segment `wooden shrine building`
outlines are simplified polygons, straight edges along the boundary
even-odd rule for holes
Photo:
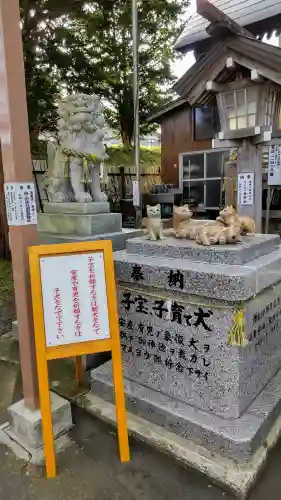
[[[258,230],[262,230],[262,222],[266,207],[267,179],[271,177],[269,202],[281,182],[281,122],[280,118],[281,96],[281,49],[260,41],[264,31],[281,28],[281,3],[272,2],[268,14],[273,13],[272,18],[268,18],[268,27],[255,17],[254,29],[244,27],[207,0],[197,0],[197,15],[206,29],[206,36],[198,38],[198,25],[194,37],[183,35],[175,47],[181,50],[194,48],[198,60],[173,87],[179,97],[154,114],[149,120],[161,123],[162,133],[162,173],[164,182],[178,185],[183,189],[184,200],[195,199],[201,209],[216,213],[220,206],[231,203],[236,205],[239,212],[255,217]],[[241,185],[244,172],[253,184],[253,189],[247,198],[244,190],[250,191],[248,184]],[[269,160],[271,164],[271,171],[267,173]],[[240,192],[244,189],[243,200]],[[257,1],[254,5],[265,3]]]

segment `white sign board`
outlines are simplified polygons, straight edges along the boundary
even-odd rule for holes
[[[43,303],[46,343],[46,347],[52,347],[78,343],[106,339],[110,337],[105,274],[103,253],[89,253],[84,254],[44,257],[40,258],[40,263]]]
[[[254,173],[249,172],[251,173],[242,173],[238,174],[238,205],[245,205],[252,206],[254,203]]]
[[[5,183],[4,187],[6,208],[8,224],[10,226],[17,226],[37,224],[37,217],[36,202],[34,184],[32,183]]]
[[[139,181],[133,181],[133,204],[135,207],[139,207],[140,205],[140,185]]]
[[[270,146],[269,150],[268,171],[268,185],[270,186],[274,186],[281,185],[281,145],[272,145],[274,146]]]

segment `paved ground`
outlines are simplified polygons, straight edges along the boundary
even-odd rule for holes
[[[168,457],[141,443],[131,440],[132,461],[124,466],[119,461],[115,431],[87,414],[82,410],[74,408],[73,413],[76,425],[71,434],[73,445],[58,457],[59,475],[56,479],[47,481],[42,475],[42,470],[34,468],[19,460],[1,444],[0,447],[0,500],[127,500],[235,500],[232,495],[224,493],[212,484],[202,475],[191,469],[186,469]],[[22,394],[17,342],[12,339],[1,337],[0,342],[0,424],[7,421],[6,407],[21,398]],[[281,440],[271,454],[267,466],[258,483],[248,500],[280,500],[281,496]],[[56,389],[62,394],[75,395],[74,364],[66,364],[60,361],[51,364],[50,369],[51,380],[56,381]]]
[[[74,417],[77,423],[71,434],[73,445],[58,457],[59,475],[55,480],[47,480],[43,478],[41,470],[32,468],[16,458],[2,446],[0,446],[0,498],[11,500],[153,500],[234,500],[233,496],[225,493],[208,482],[201,474],[183,468],[174,461],[143,444],[131,441],[132,460],[129,464],[123,465],[119,462],[117,452],[117,439],[114,431],[100,422],[90,417],[81,410],[74,409]],[[281,477],[280,473],[281,455],[281,444],[273,451],[268,466],[251,496],[249,500],[280,500],[281,494]]]
[[[0,500],[172,500],[234,500],[233,496],[223,492],[212,484],[202,475],[191,469],[185,469],[174,461],[141,443],[131,441],[132,461],[124,466],[118,460],[117,440],[114,430],[95,420],[81,410],[75,408],[73,412],[76,425],[71,434],[73,445],[58,457],[59,475],[55,480],[45,480],[41,469],[35,468],[17,459],[4,446],[0,445]],[[7,420],[6,408],[14,401],[21,398],[21,385],[17,342],[10,339],[5,340],[3,336],[0,340],[0,424]],[[281,500],[281,440],[271,454],[267,466],[248,500]],[[11,320],[14,316],[14,308],[8,269],[8,278],[1,271],[0,282],[0,336],[9,330]],[[71,396],[71,391],[75,391],[70,382],[74,379],[74,367],[70,369],[61,362],[51,364],[51,380],[60,381],[60,391]],[[3,290],[8,300],[3,303]]]
[[[60,473],[57,479],[48,481],[37,476],[36,472],[25,465],[0,446],[0,465],[1,471],[0,498],[12,500],[31,500],[35,499],[46,500],[184,500],[214,500],[231,498],[214,487],[208,487],[208,482],[198,474],[187,472],[172,461],[143,445],[138,443],[132,443],[132,462],[123,466],[118,459],[115,433],[104,425],[83,414],[78,410],[75,415],[79,423],[71,435],[74,441],[73,446],[59,456]]]

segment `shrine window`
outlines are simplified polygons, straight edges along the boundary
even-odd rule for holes
[[[213,151],[193,153],[188,153],[180,155],[180,186],[182,186],[184,200],[188,200],[197,205],[199,209],[218,209],[222,204],[222,194],[223,176],[224,164],[229,153],[221,150],[219,151]]]

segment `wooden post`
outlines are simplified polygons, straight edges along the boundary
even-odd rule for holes
[[[9,235],[8,230],[8,226],[7,222],[5,205],[4,192],[4,177],[2,160],[1,151],[1,144],[0,146],[0,258],[7,259],[10,257]]]
[[[225,197],[224,204],[225,206],[229,206],[231,205],[235,207],[237,206],[236,192],[237,176],[237,168],[236,163],[228,161],[230,162],[226,162],[224,170],[224,179]]]
[[[237,173],[254,173],[254,205],[238,205],[237,201],[237,211],[239,215],[247,215],[255,220],[257,234],[262,232],[262,156],[261,149],[257,146],[253,145],[249,140],[245,139],[242,146],[238,149],[237,169]]]
[[[121,187],[121,199],[125,199],[126,195],[126,190],[125,175],[125,171],[124,167],[120,167],[120,171]]]
[[[27,111],[26,93],[20,18],[19,0],[0,0],[0,131],[4,177],[5,183],[33,183]],[[19,334],[23,390],[25,403],[31,410],[39,408],[33,324],[29,272],[28,252],[26,248],[37,243],[37,225],[23,225],[21,226],[10,226],[9,232],[12,258],[16,305]]]
[[[270,213],[271,202],[272,200],[272,195],[273,189],[268,184],[267,191],[267,197],[266,210],[265,229],[265,234],[268,234],[269,232]]]

